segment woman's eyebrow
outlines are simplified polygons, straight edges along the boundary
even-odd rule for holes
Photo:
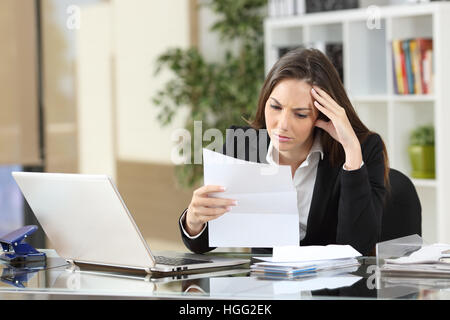
[[[312,107],[308,106],[309,107],[297,108],[293,108],[291,109],[297,111],[302,110],[312,110]],[[278,100],[273,97],[269,97],[273,100],[279,105],[282,106],[282,105]]]

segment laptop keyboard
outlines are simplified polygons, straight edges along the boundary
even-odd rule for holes
[[[177,266],[180,265],[198,264],[205,263],[212,263],[212,261],[204,260],[197,260],[185,258],[176,258],[161,256],[155,256],[156,263],[160,264]]]

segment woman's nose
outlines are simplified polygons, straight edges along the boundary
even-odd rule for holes
[[[282,131],[283,130],[287,131],[289,127],[289,116],[288,112],[285,111],[281,113],[279,120],[279,127]]]

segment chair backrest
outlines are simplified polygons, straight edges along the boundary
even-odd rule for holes
[[[420,201],[414,185],[408,177],[399,171],[391,168],[389,174],[391,189],[387,197],[382,219],[381,241],[385,241],[405,236],[416,234],[421,235],[422,230],[421,226],[422,220],[421,212],[422,210]]]

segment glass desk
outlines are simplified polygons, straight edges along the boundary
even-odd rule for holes
[[[122,299],[126,298],[139,299],[250,299],[254,300],[331,299],[450,299],[450,279],[436,279],[390,278],[381,276],[377,271],[375,257],[360,257],[361,265],[346,273],[325,273],[294,280],[270,280],[251,275],[248,265],[205,273],[155,278],[150,276],[94,271],[88,271],[67,263],[52,250],[44,250],[47,254],[47,268],[39,270],[23,270],[13,269],[0,262],[0,299],[88,299],[93,298]],[[251,258],[250,254],[222,253],[228,256],[244,258]]]

